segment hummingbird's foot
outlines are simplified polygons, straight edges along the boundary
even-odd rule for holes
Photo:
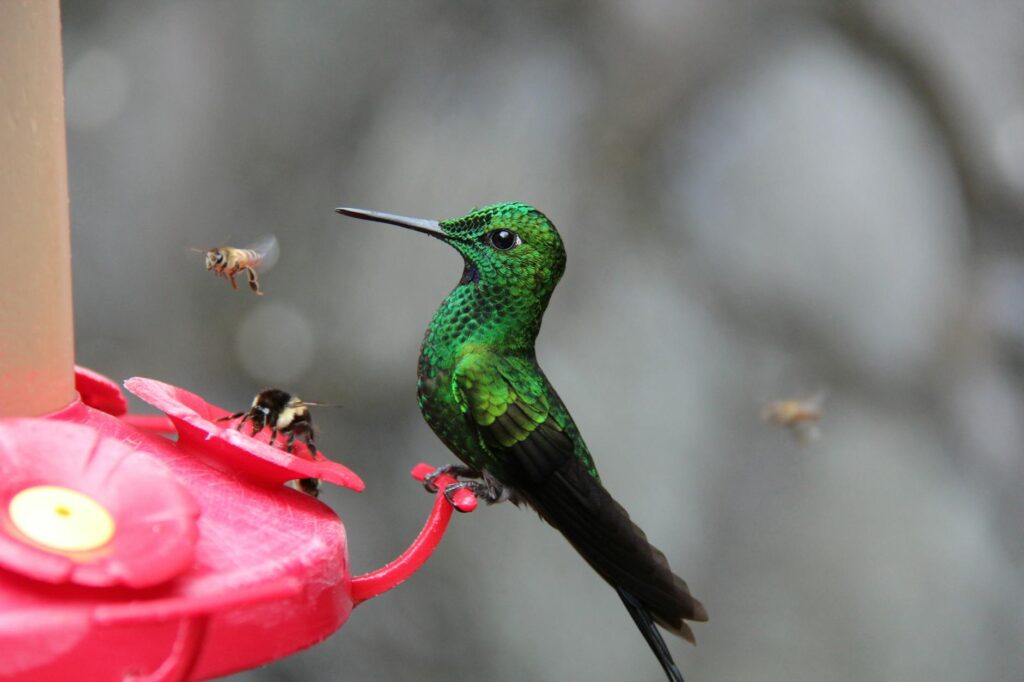
[[[454,496],[459,490],[466,489],[470,490],[476,498],[492,504],[509,499],[510,490],[493,480],[467,480],[450,484],[444,488],[444,496],[457,510],[462,511],[455,503]]]
[[[459,490],[466,489],[470,490],[478,500],[482,495],[485,484],[479,481],[460,481],[446,486],[443,492],[446,499],[456,510],[461,511],[455,500],[455,495]]]
[[[423,484],[425,489],[431,493],[436,493],[438,489],[434,482],[439,476],[446,475],[451,475],[458,478],[480,478],[480,473],[476,470],[464,465],[459,465],[451,464],[439,467],[423,478]]]

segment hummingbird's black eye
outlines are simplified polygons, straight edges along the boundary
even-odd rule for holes
[[[502,229],[490,232],[487,236],[487,240],[491,246],[500,251],[507,251],[521,244],[521,239],[517,233]]]

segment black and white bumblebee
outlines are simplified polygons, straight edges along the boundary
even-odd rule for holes
[[[325,403],[302,400],[298,397],[280,389],[270,388],[257,394],[248,410],[223,417],[216,421],[226,421],[242,417],[235,428],[240,431],[246,422],[251,422],[252,433],[256,434],[269,427],[271,431],[270,443],[275,444],[279,433],[288,436],[284,447],[289,452],[293,452],[295,438],[302,438],[314,457],[318,452],[315,442],[315,431],[309,406],[338,406]],[[299,479],[297,488],[315,497],[319,494],[320,481],[312,477],[311,479]]]

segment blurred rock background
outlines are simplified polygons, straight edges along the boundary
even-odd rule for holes
[[[374,569],[406,547],[431,503],[407,474],[413,463],[452,461],[419,417],[414,394],[417,347],[430,315],[462,271],[457,255],[432,240],[334,215],[338,203],[426,217],[453,217],[494,201],[525,200],[545,210],[563,233],[570,261],[539,338],[539,357],[581,426],[609,486],[709,608],[712,622],[696,629],[700,647],[669,642],[689,680],[1024,680],[1024,94],[1024,4],[1018,1],[674,2],[669,0],[477,2],[121,2],[78,0],[64,4],[67,112],[79,362],[115,377],[149,375],[195,390],[221,405],[241,407],[268,384],[346,407],[318,413],[324,450],[359,471],[369,486],[361,496],[329,489],[324,497],[347,523],[354,571]],[[458,518],[436,558],[402,589],[358,609],[340,633],[319,646],[233,680],[662,680],[662,673],[615,596],[534,513],[505,506]],[[279,236],[283,255],[258,298],[207,275],[192,247],[246,243],[268,232]],[[805,448],[758,416],[764,401],[807,394],[828,389],[821,439]]]

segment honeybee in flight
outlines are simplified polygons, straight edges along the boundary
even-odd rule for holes
[[[243,248],[220,246],[204,251],[200,249],[191,250],[205,254],[206,269],[213,272],[218,276],[228,279],[234,289],[239,288],[234,277],[244,270],[248,276],[248,286],[256,295],[262,295],[257,276],[257,270],[266,271],[276,262],[279,252],[278,241],[272,234],[262,238],[250,246]]]
[[[256,395],[249,409],[220,418],[216,421],[227,421],[241,417],[235,429],[241,431],[244,424],[251,422],[252,434],[256,434],[269,427],[271,431],[270,444],[276,445],[278,434],[287,434],[287,439],[284,448],[289,452],[293,452],[295,439],[299,437],[303,439],[314,458],[319,452],[315,443],[315,431],[309,406],[339,407],[337,405],[303,400],[280,389],[271,388],[263,391]],[[299,479],[297,488],[315,497],[318,496],[320,483],[318,479]]]
[[[808,398],[773,401],[766,404],[762,409],[762,419],[789,428],[800,445],[806,445],[820,436],[819,424],[821,419],[823,402],[826,395],[825,391],[819,391]]]

